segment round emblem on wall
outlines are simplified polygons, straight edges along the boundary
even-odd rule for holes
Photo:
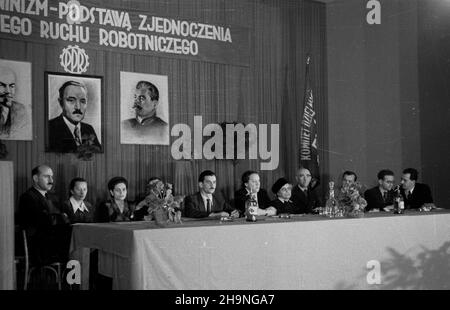
[[[89,64],[89,57],[86,53],[84,49],[79,47],[78,44],[74,46],[70,45],[64,48],[60,56],[60,63],[66,72],[74,74],[81,74],[87,71]]]

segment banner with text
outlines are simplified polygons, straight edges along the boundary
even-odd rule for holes
[[[77,45],[83,48],[100,49],[126,53],[172,57],[243,66],[249,66],[249,31],[246,27],[206,23],[198,21],[191,21],[178,17],[169,17],[151,13],[102,7],[97,7],[99,1],[73,1],[29,0],[0,0],[0,38],[11,39],[49,44],[57,44]]]

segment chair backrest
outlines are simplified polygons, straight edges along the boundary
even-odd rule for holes
[[[28,244],[26,232],[26,230],[22,230],[22,235],[24,247],[25,257],[26,270],[28,270],[29,266],[29,259]]]

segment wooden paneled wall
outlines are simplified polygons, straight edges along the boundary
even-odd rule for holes
[[[315,103],[319,117],[319,140],[322,172],[327,170],[327,163],[323,151],[326,147],[327,136],[325,43],[325,5],[311,1],[275,0],[187,0],[123,1],[102,1],[98,6],[135,10],[201,22],[238,25],[249,29],[250,47],[250,67],[196,61],[166,57],[140,56],[97,49],[86,50],[93,60],[86,74],[104,77],[104,106],[103,110],[104,138],[104,153],[95,155],[92,162],[81,161],[73,154],[45,153],[45,116],[44,71],[64,72],[59,63],[60,44],[42,44],[16,40],[7,40],[0,35],[0,58],[32,62],[33,141],[4,141],[9,151],[7,159],[14,162],[16,199],[31,183],[30,170],[37,165],[45,162],[53,168],[55,176],[55,191],[62,199],[68,196],[68,186],[71,178],[79,175],[87,178],[89,182],[88,200],[94,203],[107,197],[106,185],[109,178],[120,174],[129,180],[129,198],[134,199],[144,193],[146,180],[152,176],[160,176],[175,183],[175,193],[188,194],[197,189],[197,176],[203,169],[213,169],[218,176],[218,188],[231,200],[233,191],[240,186],[240,176],[247,169],[259,169],[259,160],[240,160],[236,162],[225,160],[209,160],[176,161],[171,158],[170,146],[120,145],[120,71],[167,75],[169,84],[170,126],[183,122],[193,127],[193,115],[202,115],[204,127],[207,123],[238,122],[261,124],[280,124],[280,162],[277,170],[261,172],[262,185],[269,190],[276,179],[284,175],[293,180],[298,160],[299,132],[299,120],[303,105],[303,95],[305,80],[305,60],[308,52],[312,55],[311,77],[314,87]]]

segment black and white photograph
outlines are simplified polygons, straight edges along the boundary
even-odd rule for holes
[[[278,309],[306,304],[301,293],[313,291],[407,291],[450,290],[450,0],[225,0],[39,1],[0,0],[0,235],[0,290],[33,291],[64,291],[65,302],[86,301],[75,297],[74,291],[86,291],[105,300],[104,291],[144,291],[146,305],[193,305],[207,309],[215,305],[272,305]],[[333,303],[353,304],[353,299],[334,298]],[[111,296],[111,302],[137,300]],[[314,292],[314,301],[327,300]],[[29,118],[18,117],[25,110]],[[424,300],[437,303],[433,297]]]
[[[169,145],[169,124],[168,77],[160,75],[125,72],[120,72],[121,94],[121,144],[140,144]]]
[[[32,98],[31,89],[32,85],[31,80],[31,63],[27,62],[15,61],[0,59],[0,140],[32,140]]]
[[[46,151],[50,152],[67,153],[75,153],[82,146],[91,148],[93,152],[102,152],[102,121],[101,117],[102,105],[102,77],[69,75],[51,72],[45,72],[46,89],[48,126],[47,127],[47,138]]]

